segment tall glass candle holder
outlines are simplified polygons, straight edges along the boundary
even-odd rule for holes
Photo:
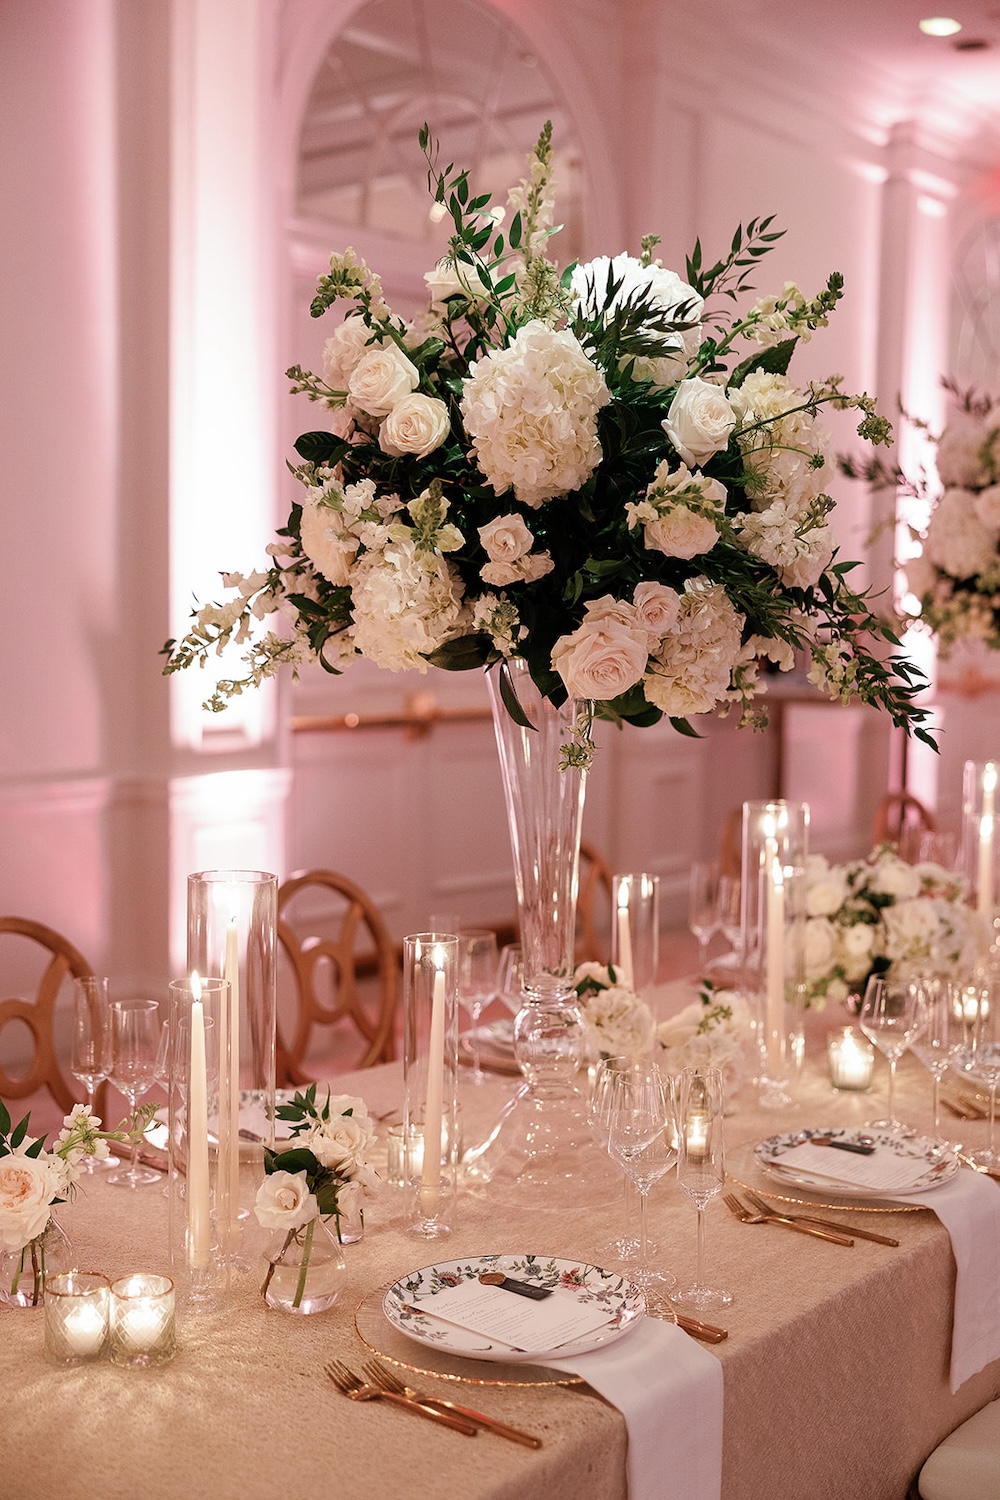
[[[168,1027],[168,1142],[169,1146],[168,1225],[171,1265],[180,1291],[190,1304],[208,1309],[219,1305],[226,1283],[226,1267],[220,1242],[218,1217],[223,1185],[223,1158],[219,1148],[220,1098],[219,1093],[221,1020],[229,1006],[229,984],[223,979],[193,976],[191,980],[171,982]]]
[[[436,1239],[449,1235],[454,1207],[457,1165],[458,995],[459,939],[451,934],[430,932],[407,936],[404,941],[404,1087],[403,1142],[420,1140],[419,1168],[415,1152],[405,1151],[404,1169],[413,1201],[408,1231],[423,1238]]]
[[[99,1273],[74,1270],[46,1278],[44,1305],[45,1325],[45,1354],[51,1362],[64,1365],[74,1365],[98,1361],[106,1356],[108,1345],[110,1288],[107,1278]]]
[[[743,803],[741,903],[742,986],[754,1012],[760,1056],[761,1102],[771,1107],[791,1103],[790,1086],[802,1062],[802,1020],[804,1001],[805,870],[808,852],[809,807],[804,803],[776,801]]]
[[[631,874],[615,874],[612,878],[612,911],[611,954],[612,964],[625,982],[642,995],[656,983],[659,963],[659,877],[644,873]]]
[[[240,1248],[242,1223],[249,1217],[249,1205],[241,1202],[241,1157],[253,1157],[258,1182],[263,1177],[263,1148],[274,1144],[276,1017],[276,958],[277,880],[275,875],[259,871],[211,870],[188,876],[187,935],[188,972],[227,980],[229,987],[228,1005],[218,1015],[219,1095],[218,1147],[220,1162],[216,1210],[222,1253],[244,1266]],[[241,1150],[241,1138],[256,1150]]]
[[[991,941],[997,904],[998,878],[998,860],[1000,856],[1000,824],[997,816],[1000,811],[1000,760],[978,761],[965,762],[963,777],[963,825],[962,856],[963,870],[969,881],[976,909],[982,920],[985,947]]]

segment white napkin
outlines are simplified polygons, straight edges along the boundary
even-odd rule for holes
[[[624,1415],[628,1431],[627,1479],[629,1500],[720,1500],[722,1468],[723,1376],[720,1360],[672,1324],[646,1316],[635,1329],[609,1345],[575,1357],[544,1360],[546,1368],[563,1368],[580,1375]]]
[[[964,1168],[949,1182],[928,1192],[899,1199],[909,1205],[918,1202],[933,1210],[948,1231],[956,1266],[950,1381],[953,1394],[968,1378],[1000,1356],[1000,1185],[986,1175]]]

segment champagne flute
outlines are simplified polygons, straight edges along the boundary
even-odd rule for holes
[[[898,1060],[921,1032],[923,1022],[917,986],[911,981],[872,976],[868,981],[859,1016],[859,1027],[889,1061],[887,1119],[869,1122],[877,1128],[904,1131],[908,1129],[895,1117],[893,1109],[895,1073]]]
[[[657,1284],[672,1286],[675,1280],[671,1275],[654,1271],[650,1265],[650,1250],[647,1231],[647,1202],[650,1188],[678,1158],[674,1142],[673,1087],[671,1079],[661,1073],[654,1062],[641,1060],[609,1072],[611,1093],[607,1116],[608,1136],[607,1149],[638,1189],[640,1201],[640,1227],[638,1265],[630,1270],[631,1278],[645,1288],[653,1289]]]
[[[724,1142],[724,1084],[721,1069],[691,1067],[683,1070],[677,1081],[678,1180],[681,1187],[694,1201],[697,1209],[697,1258],[695,1283],[674,1293],[673,1300],[698,1310],[708,1310],[730,1305],[733,1299],[731,1292],[706,1286],[704,1280],[704,1219],[706,1204],[723,1189],[725,1178]]]
[[[936,1134],[940,1131],[940,1087],[943,1076],[962,1050],[963,1042],[961,1011],[956,1012],[953,983],[939,978],[931,978],[919,982],[918,988],[923,1020],[922,1032],[911,1044],[911,1051],[931,1074],[933,1081],[933,1127]]]
[[[595,1064],[587,1108],[588,1124],[595,1142],[605,1151],[609,1151],[611,1112],[619,1075],[633,1066],[634,1058],[624,1057],[603,1057]],[[627,1262],[634,1261],[640,1250],[639,1238],[632,1232],[634,1197],[635,1190],[630,1176],[626,1171],[623,1175],[623,1233],[602,1246],[602,1251],[612,1254]],[[647,1242],[647,1254],[656,1254],[656,1247]]]
[[[717,897],[719,881],[719,871],[717,863],[696,861],[691,865],[689,881],[689,910],[688,927],[699,942],[698,976],[703,976],[706,967],[708,950],[712,938],[719,929],[719,922],[717,910]]]
[[[476,1085],[483,1083],[487,1076],[481,1066],[478,1033],[479,1020],[483,1009],[497,994],[498,945],[496,931],[488,929],[470,929],[459,934],[458,1001],[469,1014],[471,1023],[467,1039],[473,1061],[471,1080]]]
[[[140,1097],[148,1091],[154,1081],[160,1040],[159,1007],[156,1001],[133,999],[114,1002],[112,1009],[113,1058],[110,1078],[127,1099],[133,1113]],[[161,1182],[161,1174],[138,1165],[138,1141],[133,1141],[130,1166],[108,1176],[107,1183],[135,1189],[141,1185]]]
[[[73,1029],[69,1071],[86,1089],[87,1108],[93,1115],[96,1087],[111,1074],[112,1058],[111,1017],[107,978],[94,976],[85,976],[75,979],[74,986]],[[118,1159],[111,1156],[99,1159],[89,1153],[80,1162],[80,1171],[90,1174],[100,1167],[119,1165]]]
[[[989,1092],[989,1118],[987,1149],[968,1153],[968,1159],[976,1165],[991,1171],[997,1170],[998,1159],[995,1135],[997,1090],[1000,1085],[1000,1041],[996,1041],[997,1031],[994,999],[987,984],[978,989],[976,1013],[973,1022],[972,1043],[960,1053],[962,1071],[977,1082],[985,1085]]]

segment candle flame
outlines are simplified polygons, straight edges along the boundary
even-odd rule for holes
[[[997,787],[998,775],[998,768],[996,762],[990,761],[985,763],[983,771],[982,782],[983,791],[987,793],[994,793]]]
[[[193,999],[199,1001],[202,999],[202,987],[200,975],[195,969],[191,974],[190,979],[190,983]]]

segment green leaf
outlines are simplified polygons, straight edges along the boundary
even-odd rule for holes
[[[521,727],[534,730],[535,727],[527,717],[521,705],[511,680],[509,667],[505,661],[500,669],[499,685],[502,700],[512,720]]]
[[[0,1136],[7,1136],[11,1127],[11,1118],[7,1109],[2,1100],[0,1100]]]
[[[522,240],[522,236],[523,230],[521,213],[519,211],[514,217],[510,226],[508,234],[509,243],[512,249],[516,249],[520,247]]]
[[[698,739],[703,738],[692,727],[687,719],[682,718],[678,718],[671,716],[669,722],[676,732],[685,736]]]
[[[294,443],[295,449],[306,462],[321,464],[335,463],[350,450],[350,446],[331,432],[321,431],[312,431],[301,435]]]
[[[742,385],[749,374],[760,371],[772,374],[783,375],[787,373],[790,361],[798,340],[792,337],[772,346],[764,348],[740,363],[733,371],[728,382],[729,387],[738,389]]]
[[[486,666],[492,651],[492,641],[486,633],[477,632],[450,640],[425,656],[431,665],[451,671],[463,671]]]
[[[14,1129],[10,1136],[10,1145],[15,1151],[24,1139],[26,1134],[30,1117],[30,1111],[19,1123]]]

